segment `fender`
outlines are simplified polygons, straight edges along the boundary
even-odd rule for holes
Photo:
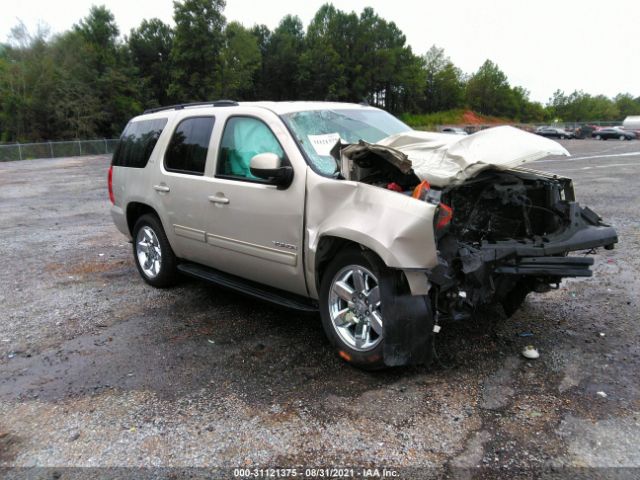
[[[399,269],[429,269],[437,265],[437,253],[433,223],[436,207],[432,204],[414,199],[406,195],[355,181],[340,180],[323,177],[309,169],[307,176],[307,191],[305,211],[306,254],[305,273],[311,296],[317,299],[315,263],[318,245],[322,237],[329,236],[345,239],[364,246],[376,253],[388,267]]]

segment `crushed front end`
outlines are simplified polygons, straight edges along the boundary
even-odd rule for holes
[[[426,269],[404,269],[405,276],[414,296],[427,295],[436,325],[441,321],[470,319],[486,307],[501,305],[510,317],[530,292],[545,292],[557,287],[563,278],[592,276],[593,257],[587,256],[598,248],[612,249],[617,241],[617,232],[589,208],[580,206],[575,199],[572,181],[568,178],[527,169],[522,165],[550,156],[569,156],[569,152],[556,142],[510,127],[496,127],[465,137],[415,131],[390,137],[376,144],[362,142],[346,146],[338,144],[334,149],[335,158],[340,161],[341,178],[365,183],[396,192],[436,206],[433,222],[434,244],[425,246],[425,257],[431,257],[437,266]],[[426,272],[427,286],[417,282]],[[384,327],[395,327],[401,332],[405,324]],[[423,346],[413,345],[415,351]]]
[[[545,292],[557,286],[562,278],[591,276],[592,257],[584,256],[600,246],[610,250],[617,241],[617,232],[588,207],[581,207],[575,200],[571,179],[520,168],[509,170],[487,170],[461,184],[439,190],[437,201],[451,210],[452,214],[446,225],[436,225],[439,265],[429,272],[429,278],[434,287],[433,298],[439,318],[456,320],[470,318],[477,309],[490,304],[500,303],[509,316],[517,309],[529,292]],[[580,256],[569,256],[569,252],[582,252]]]

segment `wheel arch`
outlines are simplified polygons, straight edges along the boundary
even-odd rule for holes
[[[313,260],[314,275],[313,276],[314,280],[313,285],[316,291],[316,296],[319,291],[323,275],[329,263],[339,251],[350,248],[366,250],[375,255],[388,267],[392,258],[391,253],[374,239],[370,237],[363,237],[360,235],[349,235],[344,233],[339,235],[331,234],[325,234],[319,238],[315,253]]]
[[[325,235],[319,239],[314,262],[315,282],[316,291],[319,291],[323,275],[330,262],[338,252],[349,248],[358,249],[365,249],[366,247],[352,240],[340,237],[329,235]]]
[[[159,220],[162,226],[162,221],[156,210],[152,207],[147,204],[140,202],[131,202],[127,204],[126,211],[126,216],[127,226],[130,234],[133,238],[133,231],[136,221],[143,215],[148,214],[152,214],[156,216]]]

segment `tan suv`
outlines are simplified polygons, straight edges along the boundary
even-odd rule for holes
[[[363,105],[319,102],[271,102],[241,103],[221,101],[202,104],[186,104],[148,111],[128,122],[114,156],[108,178],[112,217],[118,229],[132,240],[136,266],[145,282],[160,288],[175,283],[178,271],[294,309],[319,311],[325,331],[343,359],[364,368],[422,363],[430,356],[432,335],[449,321],[468,319],[483,305],[501,304],[510,315],[531,291],[544,292],[567,277],[591,275],[592,258],[566,256],[571,251],[614,247],[616,231],[603,223],[596,213],[575,203],[571,180],[522,168],[521,164],[552,154],[569,154],[557,142],[508,127],[496,127],[467,137],[415,131],[382,110]]]

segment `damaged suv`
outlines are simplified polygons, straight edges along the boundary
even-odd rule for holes
[[[369,368],[424,363],[430,355],[432,335],[449,322],[469,320],[483,307],[501,304],[509,315],[517,309],[529,292],[544,292],[558,285],[562,278],[591,276],[592,257],[567,255],[571,252],[614,247],[617,233],[593,211],[576,203],[571,179],[522,168],[525,163],[551,155],[569,155],[557,142],[509,127],[495,127],[467,137],[415,131],[382,110],[363,105],[317,102],[243,102],[221,101],[202,104],[185,104],[153,110],[131,120],[124,130],[108,173],[112,216],[118,229],[132,240],[134,259],[142,278],[156,288],[174,284],[179,271],[287,307],[305,311],[319,311],[326,334],[342,358],[358,367]]]

